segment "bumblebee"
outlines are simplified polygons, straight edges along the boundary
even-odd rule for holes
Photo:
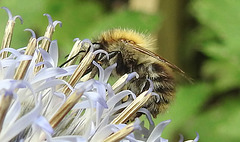
[[[120,29],[113,29],[103,33],[95,40],[94,44],[97,44],[99,49],[103,49],[109,53],[110,59],[108,60],[102,58],[101,55],[97,57],[102,63],[102,65],[108,66],[114,63],[117,63],[117,67],[113,74],[121,76],[126,73],[136,72],[139,74],[139,78],[133,79],[128,83],[127,88],[133,92],[137,95],[144,91],[148,89],[150,85],[147,80],[150,79],[153,83],[154,87],[153,92],[157,93],[160,99],[158,101],[158,97],[152,96],[146,103],[143,107],[149,110],[153,117],[156,118],[158,114],[164,112],[167,108],[175,96],[175,81],[174,77],[173,72],[176,71],[184,75],[184,72],[179,68],[173,64],[149,50],[150,47],[152,47],[151,43],[154,41],[148,36],[143,35],[145,34],[138,33],[132,30]]]

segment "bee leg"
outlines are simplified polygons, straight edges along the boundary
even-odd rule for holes
[[[102,62],[107,59],[107,57],[104,53],[104,55],[102,55],[101,52],[97,58],[97,62],[98,61]],[[110,59],[116,56],[121,52],[118,51],[113,51],[108,53],[109,57],[109,59]]]
[[[91,71],[90,76],[90,78],[94,78],[98,72],[98,70],[96,66],[94,66]]]
[[[127,101],[128,101],[129,97],[130,98],[128,94],[127,96],[125,96],[122,100],[123,103]],[[127,86],[126,85],[121,89],[123,90],[127,90]]]
[[[100,55],[99,53],[95,59],[96,62],[101,65],[106,64],[108,64],[108,62],[106,62],[107,58],[108,57],[104,54],[100,53]],[[86,70],[85,74],[91,73],[90,74],[90,78],[94,78],[98,72],[98,70],[96,66],[92,65]],[[114,51],[109,53],[109,57],[110,59],[117,55],[119,53],[117,50],[116,52]]]
[[[59,66],[60,68],[64,66],[66,64],[78,56],[81,52],[86,52],[84,51],[80,51],[77,53],[72,57],[63,63]],[[66,57],[65,58],[69,56],[69,55],[70,54],[66,55]]]
[[[110,59],[118,55],[119,54],[121,53],[118,51],[111,51],[113,52],[109,52],[109,59]]]

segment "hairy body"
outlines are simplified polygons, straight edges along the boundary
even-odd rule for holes
[[[148,49],[152,47],[151,43],[153,42],[149,37],[131,30],[117,29],[113,29],[102,34],[96,40],[96,44],[99,44],[99,48],[104,50],[111,54],[110,60],[103,61],[103,64],[107,66],[117,62],[117,67],[113,74],[121,76],[126,73],[136,72],[139,74],[139,78],[131,80],[127,85],[128,89],[132,91],[137,95],[149,88],[149,82],[146,80],[148,79],[152,80],[154,87],[153,91],[158,94],[160,99],[158,100],[156,96],[152,96],[146,103],[143,107],[149,110],[152,115],[156,118],[159,113],[164,112],[167,108],[170,102],[174,99],[175,93],[175,83],[173,75],[173,69],[181,73],[185,73],[183,71],[163,58],[154,53]]]

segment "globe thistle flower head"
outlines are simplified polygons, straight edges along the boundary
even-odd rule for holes
[[[95,48],[89,39],[82,40],[76,39],[73,49],[69,55],[67,63],[58,68],[58,47],[57,40],[52,40],[52,36],[58,23],[61,27],[61,21],[53,21],[49,14],[43,14],[48,17],[49,24],[43,37],[37,38],[33,30],[25,29],[32,34],[26,47],[15,49],[11,48],[11,40],[14,26],[9,27],[9,24],[7,24],[0,52],[1,57],[0,62],[0,141],[48,141],[52,142],[61,141],[91,142],[100,141],[150,141],[159,141],[164,142],[168,140],[161,137],[162,130],[170,123],[170,120],[164,121],[159,124],[155,127],[152,117],[148,110],[142,107],[145,102],[154,94],[153,89],[153,85],[146,91],[137,96],[129,90],[124,90],[123,86],[133,78],[138,77],[136,72],[121,76],[112,86],[109,82],[110,75],[117,65],[116,63],[104,69],[101,65],[94,61],[96,54],[105,54],[106,58],[109,59],[108,52],[101,50],[94,50]],[[141,112],[147,116],[150,128],[146,128],[143,121],[136,117],[136,112]],[[22,18],[18,16],[13,17],[10,11],[6,7],[2,7],[7,11],[10,20],[14,23],[16,18]],[[90,73],[94,70],[89,67],[93,65],[98,73],[98,80]],[[79,65],[73,65],[78,57],[81,59]],[[122,103],[122,99],[127,96],[132,98]],[[79,56],[81,49],[85,49],[84,56]],[[198,137],[194,141],[198,141]]]

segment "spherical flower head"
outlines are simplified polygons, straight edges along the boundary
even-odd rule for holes
[[[27,29],[24,31],[30,31],[32,36],[26,46],[16,50],[10,47],[13,30],[16,18],[22,20],[20,16],[12,16],[11,12],[5,7],[1,7],[7,11],[9,18],[0,52],[1,57],[0,60],[0,141],[77,141],[81,142],[90,141],[148,141],[146,142],[159,141],[164,142],[168,139],[161,138],[161,134],[164,129],[170,122],[170,120],[159,123],[156,127],[148,110],[142,107],[145,102],[154,94],[151,80],[149,80],[151,88],[137,96],[132,92],[123,88],[132,78],[139,77],[136,72],[126,74],[121,77],[112,85],[108,82],[110,77],[117,64],[115,63],[104,69],[101,65],[94,61],[96,54],[104,54],[107,60],[109,56],[105,50],[95,50],[95,46],[89,39],[81,40],[77,40],[71,53],[69,58],[69,62],[58,68],[58,47],[57,40],[52,40],[52,36],[58,23],[61,27],[61,21],[53,21],[49,14],[43,14],[48,17],[49,24],[43,37],[37,38],[33,30]],[[79,56],[80,50],[75,50],[78,47],[84,50],[86,45],[89,49],[78,65],[73,65],[71,59],[75,59]],[[98,70],[98,79],[86,77],[87,70],[92,71],[90,66],[95,66]],[[150,127],[146,128],[143,121],[134,115],[138,112],[146,114]],[[131,98],[124,102],[121,101],[127,96]],[[199,137],[197,133],[197,137],[192,141],[197,142]],[[128,125],[129,121],[134,121]],[[183,137],[179,140],[183,142]]]

